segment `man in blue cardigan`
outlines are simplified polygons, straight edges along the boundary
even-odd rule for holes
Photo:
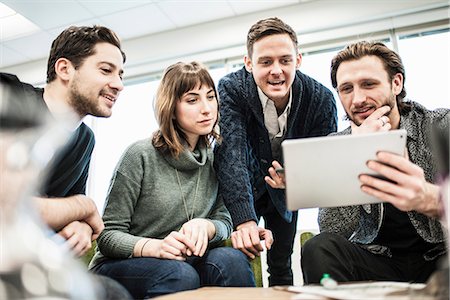
[[[245,67],[222,78],[219,83],[220,109],[221,118],[220,125],[223,142],[217,149],[215,163],[222,197],[231,214],[236,231],[232,234],[232,245],[252,258],[259,255],[262,250],[260,239],[264,239],[268,252],[267,258],[270,276],[268,285],[293,285],[293,278],[291,264],[291,257],[296,229],[297,212],[287,211],[284,191],[273,189],[266,184],[264,177],[268,175],[268,170],[274,160],[282,162],[281,142],[286,139],[311,137],[327,135],[337,129],[336,105],[332,93],[318,82],[297,70],[301,63],[302,58],[298,50],[297,37],[292,28],[277,18],[268,18],[258,22],[250,28],[247,38],[247,48],[248,54],[244,59]],[[257,223],[261,216],[264,218],[266,229],[258,227]]]

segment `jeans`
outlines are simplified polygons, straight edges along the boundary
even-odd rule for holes
[[[291,266],[291,256],[293,252],[293,245],[297,227],[297,222],[298,212],[296,211],[292,213],[292,220],[290,224],[280,215],[274,206],[267,192],[262,197],[255,202],[256,213],[258,217],[262,216],[265,223],[265,228],[272,231],[274,240],[272,247],[267,253],[268,272],[270,275],[268,279],[269,286],[284,285],[293,285],[293,274]]]
[[[324,273],[328,273],[334,279],[339,282],[376,280],[381,281],[392,281],[413,282],[424,283],[429,277],[437,268],[437,259],[433,261],[425,261],[423,257],[423,253],[412,252],[393,253],[392,257],[374,254],[349,241],[338,234],[323,232],[307,241],[302,248],[301,259],[302,270],[305,284],[318,283],[322,277]]]
[[[104,262],[94,268],[93,272],[111,277],[123,285],[132,295],[135,299],[151,298],[162,295],[182,291],[195,289],[204,286],[220,286],[251,287],[255,286],[255,283],[248,259],[243,253],[230,247],[219,247],[207,251],[203,257],[189,257],[184,261],[170,260],[148,257],[143,258],[113,259]]]

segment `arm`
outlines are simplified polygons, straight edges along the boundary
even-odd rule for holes
[[[245,103],[240,92],[243,88],[239,80],[233,77],[225,77],[219,83],[220,112],[221,116],[220,125],[223,142],[216,148],[215,167],[218,176],[220,193],[222,194],[223,200],[231,215],[233,222],[237,227],[237,231],[232,233],[232,239],[233,247],[241,250],[250,257],[253,257],[263,250],[259,240],[267,236],[266,245],[269,249],[272,242],[271,235],[271,231],[258,227],[256,223],[257,219],[253,203],[253,194],[252,185],[250,180],[248,154],[248,141],[245,109],[241,106]]]
[[[92,230],[92,240],[95,240],[104,227],[103,223],[93,199],[81,194],[63,198],[54,198],[34,197],[33,201],[39,213],[46,224],[56,231],[60,230],[69,224],[75,221],[82,221],[90,226]]]
[[[220,97],[220,128],[223,139],[222,143],[216,147],[215,160],[215,167],[219,183],[219,192],[222,196],[224,202],[232,217],[235,226],[248,221],[257,221],[256,215],[253,205],[253,196],[252,185],[250,180],[248,154],[248,144],[247,128],[245,111],[240,96],[239,89],[243,89],[233,77],[225,77],[219,83],[218,89]]]

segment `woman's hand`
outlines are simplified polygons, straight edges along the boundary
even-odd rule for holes
[[[184,234],[179,232],[173,231],[167,236],[163,239],[143,239],[137,242],[135,247],[134,254],[135,257],[154,257],[158,258],[179,260],[183,261],[186,259],[186,255],[187,251],[195,252],[195,244]]]
[[[209,240],[213,238],[215,234],[215,228],[214,224],[210,221],[206,219],[195,218],[185,223],[181,228],[179,232],[183,234],[195,245],[195,248],[192,252],[191,249],[187,249],[186,254],[189,256],[193,255],[197,256],[202,257],[206,251],[208,244]]]

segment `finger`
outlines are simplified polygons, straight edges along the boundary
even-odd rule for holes
[[[271,231],[267,229],[265,229],[260,233],[262,240],[263,238],[265,242],[265,246],[267,250],[270,250],[273,243],[273,235]]]
[[[257,248],[255,248],[255,245],[253,240],[252,239],[251,234],[248,229],[243,229],[241,232],[241,237],[245,248],[249,251],[256,256],[259,256],[259,252]],[[261,247],[259,239],[259,234],[257,244],[258,245]]]
[[[163,252],[169,253],[175,256],[182,256],[182,252],[181,250],[182,248],[175,246],[174,245],[170,243],[166,243],[164,239],[164,241],[161,246],[162,253]]]
[[[265,176],[264,179],[267,184],[271,187],[275,189],[279,188],[278,187],[277,184],[273,179],[268,176]]]
[[[367,194],[377,198],[383,201],[391,203],[391,204],[397,208],[402,211],[408,211],[412,210],[412,208],[409,201],[405,201],[405,199],[395,196],[376,189],[369,186],[364,185],[360,187],[362,191]]]
[[[379,119],[387,114],[391,109],[388,105],[386,105],[381,107],[380,107],[373,112],[366,120],[375,120]]]
[[[274,160],[272,163],[273,168],[275,169],[282,168],[282,166],[278,161]]]
[[[161,251],[160,257],[164,259],[168,259],[182,261],[186,260],[186,258],[182,256],[178,255],[175,255],[169,252],[167,252],[163,250],[164,251]]]
[[[381,179],[368,175],[362,174],[364,175],[360,175],[359,179],[361,183],[362,186],[365,186],[386,193],[393,195],[400,195],[403,191],[403,189],[396,184],[391,183],[383,179]]]
[[[65,243],[68,248],[72,250],[75,248],[78,243],[79,242],[77,237],[76,235],[72,235],[66,242],[67,243]]]
[[[199,256],[201,257],[203,254],[206,247],[208,241],[207,240],[206,234],[205,232],[201,232],[201,234],[199,234],[197,243],[196,244],[196,250],[194,253],[194,255]],[[206,240],[205,238],[206,236]]]
[[[242,234],[241,230],[234,232],[235,236],[235,244],[236,246],[234,248],[238,249],[250,258],[253,259],[255,258],[255,255],[247,249],[246,248],[244,245],[243,239],[242,238]]]
[[[165,238],[164,238],[163,242],[162,247],[167,245],[178,250],[180,252],[170,252],[176,255],[181,255],[185,253],[186,253],[186,246],[184,242],[179,240],[179,237],[175,237],[172,232],[170,235]]]
[[[263,252],[263,248],[261,244],[261,240],[259,230],[259,228],[255,228],[255,230],[253,230],[250,232],[250,236],[252,244],[258,252],[258,257],[260,253],[262,250]]]
[[[203,240],[203,244],[198,255],[202,258],[205,253],[207,249],[208,245],[208,238],[207,234],[205,234]]]
[[[407,174],[410,174],[416,176],[423,176],[423,169],[411,162],[404,156],[399,155],[383,151],[381,151],[377,153],[377,160],[392,167],[401,171]]]
[[[185,235],[178,232],[173,232],[169,235],[171,236],[177,241],[180,243],[192,252],[196,251],[195,250],[195,244]]]

